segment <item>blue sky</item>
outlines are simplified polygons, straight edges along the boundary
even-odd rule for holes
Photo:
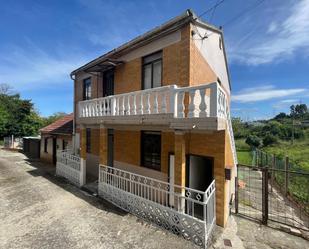
[[[73,100],[73,82],[68,75],[73,69],[181,13],[190,7],[199,15],[220,0],[167,0],[161,1],[129,0],[56,0],[50,1],[30,0],[8,1],[0,0],[1,5],[0,28],[0,83],[7,83],[13,86],[15,91],[20,92],[22,97],[32,99],[39,112],[46,116],[58,111],[71,112]],[[218,26],[223,25],[232,84],[232,107],[233,115],[252,120],[269,117],[280,111],[288,111],[290,105],[297,103],[309,103],[309,0],[279,0],[265,1],[253,9],[249,6],[256,6],[257,0],[225,0],[215,11],[203,16],[204,19]],[[233,18],[246,9],[250,9],[237,19]]]

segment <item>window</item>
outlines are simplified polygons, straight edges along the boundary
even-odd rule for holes
[[[44,152],[47,153],[48,142],[48,138],[45,138],[44,141]]]
[[[84,80],[83,83],[83,100],[87,100],[91,99],[91,78],[88,78]]]
[[[141,160],[142,166],[152,169],[160,171],[161,169],[161,136],[160,132],[149,132],[143,131],[141,137]]]
[[[152,88],[159,87],[161,86],[162,72],[162,52],[157,52],[157,53],[147,56],[143,58],[143,89],[147,89]]]
[[[91,130],[92,129],[88,128],[86,130],[86,151],[87,153],[91,153]]]
[[[66,150],[68,145],[68,142],[64,140],[63,139],[62,148],[64,150]]]

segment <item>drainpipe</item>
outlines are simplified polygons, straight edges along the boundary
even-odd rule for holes
[[[73,98],[73,126],[72,143],[72,151],[75,156],[76,153],[75,136],[75,125],[76,121],[75,120],[75,113],[76,115],[75,108],[75,75],[70,74],[70,77],[73,81],[73,89],[74,93]]]

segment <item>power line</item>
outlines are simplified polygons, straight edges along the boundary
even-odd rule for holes
[[[226,26],[226,25],[230,24],[245,14],[253,10],[263,3],[266,0],[260,0],[256,2],[252,5],[240,12],[232,18],[223,24],[222,26]]]
[[[232,18],[230,19],[221,26],[220,27],[220,28],[225,27],[225,26],[230,24],[236,20],[240,17],[247,13],[248,13],[256,8],[264,2],[266,0],[259,0],[252,5],[248,7],[242,11],[240,12]],[[216,4],[212,7],[207,10],[199,16],[199,17],[209,12],[214,9],[219,5],[225,1],[223,0],[222,0]],[[202,38],[201,39],[207,38],[216,33],[214,32],[210,34],[205,34],[204,36],[198,35]]]
[[[213,10],[209,20],[210,24],[211,23],[215,13],[217,6],[219,5],[216,5]],[[220,0],[217,0],[216,3],[217,4],[218,4],[218,1]]]
[[[215,9],[226,0],[220,0],[222,1],[218,2],[210,8],[208,9],[198,16],[198,18],[199,18],[206,14]]]

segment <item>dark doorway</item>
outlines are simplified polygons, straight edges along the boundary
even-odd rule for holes
[[[110,70],[104,72],[103,75],[103,97],[110,96],[110,95],[114,95],[114,69],[110,69]]]
[[[186,187],[187,187],[201,191],[205,192],[213,180],[214,179],[213,174],[213,158],[201,156],[193,155],[188,155],[187,157],[186,170]],[[198,218],[202,218],[203,216],[203,206],[198,204],[194,204],[194,216]],[[189,209],[192,209],[192,206],[190,205]],[[191,210],[186,209],[190,212],[192,212],[192,210]]]
[[[112,129],[108,129],[108,147],[107,151],[108,155],[107,162],[108,165],[107,166],[113,167],[114,157],[114,130]]]
[[[52,144],[52,154],[53,164],[56,164],[57,156],[57,140],[56,138],[52,138],[53,143]]]

